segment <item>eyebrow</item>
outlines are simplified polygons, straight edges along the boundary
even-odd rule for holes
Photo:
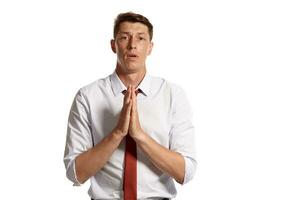
[[[130,36],[130,32],[120,32],[120,34],[129,34]],[[139,35],[146,34],[145,32],[138,32]]]

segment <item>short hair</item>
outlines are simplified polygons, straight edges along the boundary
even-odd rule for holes
[[[119,30],[120,25],[123,21],[124,22],[141,23],[147,26],[149,35],[150,37],[150,41],[152,40],[153,34],[153,27],[149,20],[145,17],[143,15],[131,12],[127,12],[125,13],[120,13],[117,17],[114,22],[114,39],[115,39],[117,34]]]

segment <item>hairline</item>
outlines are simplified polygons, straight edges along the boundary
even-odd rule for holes
[[[153,35],[153,26],[149,20],[144,16],[143,15],[131,12],[126,12],[128,13],[120,13],[115,20],[114,25],[114,32],[113,37],[115,40],[117,33],[118,35],[120,25],[123,23],[127,22],[130,23],[138,23],[142,24],[147,27],[147,31],[149,36],[150,41],[152,41]]]

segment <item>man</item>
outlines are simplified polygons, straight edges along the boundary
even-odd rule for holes
[[[146,66],[145,62],[153,47],[152,39],[153,33],[153,27],[147,18],[141,15],[130,12],[119,14],[115,21],[114,30],[114,39],[110,41],[112,50],[117,56],[117,62],[115,72],[106,78],[100,79],[80,89],[75,98],[70,112],[64,160],[67,172],[67,176],[75,185],[79,185],[90,179],[91,183],[89,194],[92,199],[123,199],[127,200],[140,199],[170,199],[176,197],[176,191],[173,180],[174,179],[181,184],[187,183],[194,175],[196,168],[194,137],[194,130],[191,120],[191,110],[184,92],[181,88],[160,78],[153,77],[146,73]]]

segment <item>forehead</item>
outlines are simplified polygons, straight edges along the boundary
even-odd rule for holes
[[[124,33],[122,32],[131,33],[144,33],[149,34],[148,31],[148,27],[145,25],[141,23],[137,22],[122,22],[119,27],[119,29],[118,33]]]

